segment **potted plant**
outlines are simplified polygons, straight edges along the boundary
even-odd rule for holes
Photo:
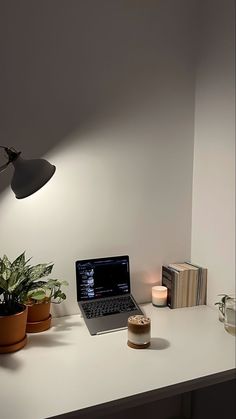
[[[67,284],[65,281],[61,282],[57,280],[43,280],[42,278],[46,277],[52,272],[53,264],[40,264],[32,266],[28,263],[30,259],[25,260],[25,252],[21,253],[12,263],[5,254],[0,260],[0,353],[13,352],[23,347],[26,343],[26,331],[27,315],[30,310],[28,307],[29,304],[48,302],[48,308],[53,297],[58,303],[65,299],[65,295],[61,290],[61,286]],[[47,324],[47,328],[50,327],[51,317],[49,314],[43,327]]]
[[[217,295],[222,297],[221,298],[220,301],[216,302],[215,305],[218,305],[219,313],[219,320],[222,322],[224,322],[225,316],[225,308],[226,300],[230,297],[226,294],[221,294]]]
[[[57,279],[49,279],[47,280],[38,280],[31,283],[28,289],[24,294],[23,298],[28,307],[27,327],[26,328],[27,332],[31,332],[32,333],[44,331],[50,328],[51,322],[51,315],[50,313],[51,303],[59,304],[66,299],[66,295],[61,289],[62,286],[68,285],[67,281],[60,281]],[[51,272],[53,265],[49,265],[51,270],[49,271]]]
[[[24,254],[22,254],[11,263],[5,254],[1,259],[0,257],[0,353],[8,353],[16,351],[25,346],[27,340],[26,333],[27,307],[22,303],[21,298],[23,285],[25,281],[25,269],[26,263]]]

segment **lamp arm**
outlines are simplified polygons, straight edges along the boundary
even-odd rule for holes
[[[10,149],[9,148],[5,146],[0,145],[0,148],[2,148],[6,150]]]
[[[10,161],[8,162],[2,166],[0,166],[0,173],[4,171],[7,167],[9,165]]]
[[[0,173],[4,171],[6,169],[10,162],[10,159],[7,163],[1,166],[0,167]],[[3,146],[0,145],[0,148],[3,148],[6,152],[7,148],[8,147]]]
[[[2,166],[0,166],[0,173],[6,169],[8,165],[18,157],[21,153],[16,151],[14,148],[9,148],[5,146],[0,145],[0,148],[3,148],[5,151],[8,157],[8,162]]]

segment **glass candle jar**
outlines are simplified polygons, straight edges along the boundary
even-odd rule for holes
[[[228,332],[233,335],[235,336],[236,334],[236,298],[234,297],[227,297],[225,303],[225,311],[224,326],[227,331]]]
[[[142,315],[133,315],[135,316],[130,316],[128,319],[128,340],[127,344],[131,347],[137,349],[147,348],[150,344],[151,321],[149,317],[148,318]]]
[[[163,286],[155,286],[153,287],[152,288],[152,304],[155,306],[159,307],[163,307],[167,305],[167,287]]]

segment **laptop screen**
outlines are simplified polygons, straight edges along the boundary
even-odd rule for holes
[[[130,293],[129,256],[117,256],[115,257],[110,257],[95,259],[76,261],[76,272],[77,294],[77,301],[93,300],[95,299],[107,297],[124,295]]]

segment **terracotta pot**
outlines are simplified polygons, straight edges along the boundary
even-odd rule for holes
[[[50,328],[51,322],[51,317],[50,312],[51,302],[45,302],[39,303],[37,304],[29,305],[28,308],[27,329],[26,327],[27,332],[31,333],[35,333],[44,331]]]
[[[15,314],[4,316],[0,314],[0,353],[7,353],[14,352],[20,349],[25,346],[27,340],[26,333],[27,311],[27,307],[23,305],[18,305],[18,307],[23,310]]]

